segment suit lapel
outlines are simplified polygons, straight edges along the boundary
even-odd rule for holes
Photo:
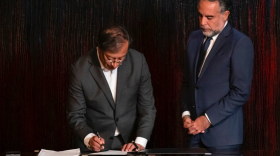
[[[89,67],[89,71],[96,82],[98,86],[103,92],[113,109],[115,109],[115,106],[111,91],[105,77],[103,72],[100,66],[99,60],[98,59],[96,50],[94,50],[93,52],[92,50],[91,56],[88,62],[92,64],[90,68]]]
[[[118,67],[117,79],[117,83],[116,98],[116,104],[117,104],[121,97],[121,94],[124,87],[125,81],[126,83],[127,71],[127,57],[129,57],[128,54],[130,52],[128,52],[126,57],[125,60],[124,60],[122,65]]]
[[[196,54],[195,59],[195,60],[193,64],[194,64],[193,69],[193,74],[194,72],[193,76],[195,77],[193,77],[196,83],[197,79],[197,75],[196,77],[197,73],[195,72],[198,70],[196,70],[199,57],[201,46],[203,42],[204,36],[205,35],[200,35],[202,36],[198,38],[196,42],[196,45],[193,46],[196,47],[195,52],[195,56]]]
[[[200,75],[197,81],[198,82],[204,74],[208,67],[211,62],[211,61],[221,47],[224,43],[226,41],[226,37],[229,36],[231,31],[232,31],[232,27],[228,24],[227,25],[219,35],[215,42],[206,59]]]

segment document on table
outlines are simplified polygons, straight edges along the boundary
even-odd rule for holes
[[[39,152],[38,156],[79,156],[80,152],[80,151],[79,147],[78,149],[74,149],[62,151],[58,151],[48,150],[43,149]]]
[[[91,153],[85,154],[81,154],[82,156],[93,155],[127,155],[127,152],[116,150],[110,150],[102,152]]]

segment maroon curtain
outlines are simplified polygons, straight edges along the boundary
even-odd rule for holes
[[[184,141],[185,131],[182,127],[180,104],[180,89],[182,78],[182,70],[185,45],[190,33],[198,28],[197,1],[183,0],[53,0],[0,0],[0,7],[0,122],[0,151],[14,150],[29,151],[40,149],[65,150],[73,147],[73,135],[66,122],[66,113],[68,78],[69,66],[84,53],[94,47],[94,38],[99,28],[108,23],[118,23],[125,26],[133,38],[132,47],[143,53],[146,57],[151,71],[157,110],[157,114],[155,126],[151,140],[148,145],[149,148],[184,147]],[[254,43],[255,53],[254,74],[251,97],[244,107],[244,149],[272,150],[279,149],[280,115],[279,69],[280,63],[280,55],[276,52],[280,50],[280,1],[274,0],[234,0],[234,6],[230,20],[231,25],[250,37]]]

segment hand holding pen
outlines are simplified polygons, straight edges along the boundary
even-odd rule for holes
[[[141,150],[145,149],[142,145],[138,144],[133,141],[130,143],[126,144],[122,147],[121,151],[124,151],[129,152],[134,150],[139,152]]]
[[[140,150],[137,144],[133,141],[132,142],[135,147],[135,151],[138,151],[139,153]]]
[[[97,132],[98,139],[101,140],[100,134]],[[101,146],[104,146],[104,144],[101,144]]]
[[[89,141],[89,146],[90,146],[89,148],[94,151],[98,151],[97,152],[102,150],[103,149],[104,149],[105,140],[101,137],[99,133],[97,132],[96,136],[92,137]]]

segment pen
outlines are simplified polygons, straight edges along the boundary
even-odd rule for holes
[[[101,138],[98,132],[97,131],[97,136],[99,139],[100,141],[101,139]],[[101,146],[104,146],[104,144],[101,144]]]
[[[97,131],[97,135],[99,139],[101,138],[98,132]]]
[[[138,151],[139,153],[140,150],[137,145],[133,140],[132,142],[133,144]]]

